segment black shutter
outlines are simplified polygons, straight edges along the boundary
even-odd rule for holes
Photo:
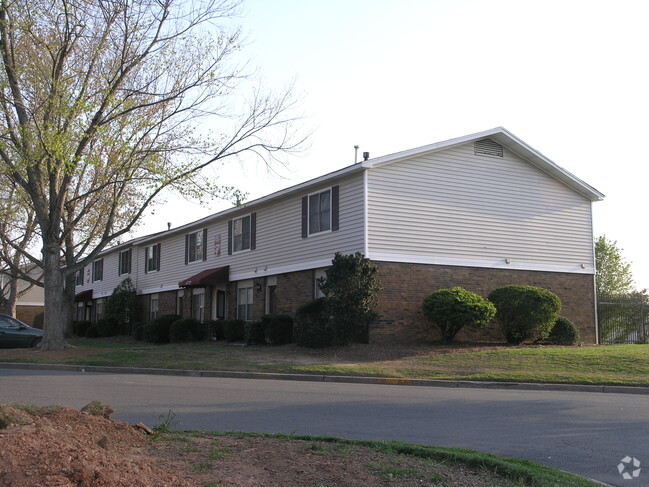
[[[190,236],[191,235],[187,234],[185,236],[185,265],[187,265],[189,261],[189,248]]]
[[[331,211],[332,231],[336,231],[339,230],[339,186],[337,185],[332,187],[331,192]]]
[[[233,224],[232,220],[228,220],[228,255],[232,255],[232,236]]]
[[[127,253],[127,273],[130,274],[131,274],[132,268],[132,249],[129,249]]]
[[[148,262],[149,250],[149,246],[145,247],[145,253],[144,266],[144,270],[145,274],[148,273]]]
[[[302,238],[306,238],[308,235],[308,196],[304,196],[302,199],[302,216],[301,229],[302,227],[301,234]]]
[[[161,243],[157,243],[159,244],[156,244],[157,252],[155,266],[156,271],[158,271],[160,270],[161,250]]]
[[[203,230],[203,252],[202,259],[203,261],[207,260],[207,228],[206,228],[204,229]]]
[[[253,250],[256,248],[256,213],[252,212],[250,216],[250,249]]]

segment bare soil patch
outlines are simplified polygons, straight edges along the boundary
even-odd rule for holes
[[[93,410],[96,415],[67,408],[45,414],[42,409],[25,410],[0,405],[0,486],[43,487],[97,487],[274,486],[298,487],[313,486],[426,486],[493,487],[508,485],[507,481],[488,472],[463,466],[441,464],[433,461],[383,453],[369,448],[325,442],[254,437],[212,436],[205,434],[164,433],[153,437],[138,427],[109,419],[110,409]]]

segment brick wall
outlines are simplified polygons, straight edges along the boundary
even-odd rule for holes
[[[580,330],[580,340],[584,343],[596,343],[594,299],[594,279],[592,275],[447,266],[383,262],[377,262],[380,271],[379,276],[384,289],[379,298],[379,307],[380,319],[370,327],[370,342],[403,341],[429,341],[439,338],[439,334],[424,317],[421,308],[424,297],[439,289],[459,286],[485,297],[496,288],[506,285],[530,285],[545,288],[557,294],[562,301],[563,307],[561,314],[574,322]],[[457,336],[457,341],[501,341],[505,339],[497,327],[483,330],[473,331],[464,328]]]
[[[278,275],[277,284],[277,314],[286,314],[293,315],[299,306],[314,299],[314,279],[315,277],[314,270],[302,271]]]

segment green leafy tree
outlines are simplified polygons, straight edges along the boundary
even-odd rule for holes
[[[241,47],[239,29],[231,23],[240,12],[238,0],[82,0],[0,0],[0,177],[21,188],[32,209],[42,243],[41,253],[32,256],[32,263],[43,269],[45,313],[43,349],[65,348],[65,331],[71,321],[75,272],[92,262],[105,247],[134,228],[140,218],[168,189],[193,198],[238,196],[229,188],[218,187],[201,172],[205,167],[248,157],[270,164],[280,153],[298,148],[302,141],[293,128],[291,89],[277,95],[261,93],[236,60]]]
[[[369,330],[369,324],[377,318],[378,295],[382,289],[378,276],[378,268],[359,252],[347,255],[337,252],[332,261],[332,265],[326,271],[326,278],[318,284],[325,296],[324,303],[324,313],[333,332],[334,342],[338,344],[345,344],[353,340],[362,340]]]
[[[603,236],[599,236],[595,241],[596,273],[596,286],[598,295],[613,295],[626,294],[634,292],[634,281],[631,269],[631,264],[626,261],[622,254],[622,249],[618,247],[617,241],[612,241]]]
[[[127,331],[130,326],[133,322],[133,318],[137,315],[137,291],[135,286],[130,278],[126,278],[114,289],[106,304],[106,318],[112,320],[119,325],[120,329]]]
[[[423,309],[425,317],[440,329],[443,340],[449,343],[453,341],[457,333],[465,326],[480,328],[487,326],[491,321],[496,313],[496,308],[492,303],[478,295],[460,287],[456,287],[448,289],[441,289],[424,298]]]

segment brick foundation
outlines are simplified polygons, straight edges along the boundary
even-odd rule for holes
[[[439,339],[439,333],[424,317],[421,308],[425,296],[439,289],[459,286],[485,297],[496,288],[507,285],[530,285],[545,288],[558,295],[563,305],[561,315],[573,321],[580,329],[580,341],[584,343],[596,343],[594,281],[593,275],[448,266],[384,262],[375,262],[380,271],[379,276],[384,289],[379,298],[379,321],[370,327],[370,339],[371,343],[395,341],[418,342]],[[464,328],[457,336],[457,341],[503,341],[504,337],[499,329],[493,327],[477,331]]]

